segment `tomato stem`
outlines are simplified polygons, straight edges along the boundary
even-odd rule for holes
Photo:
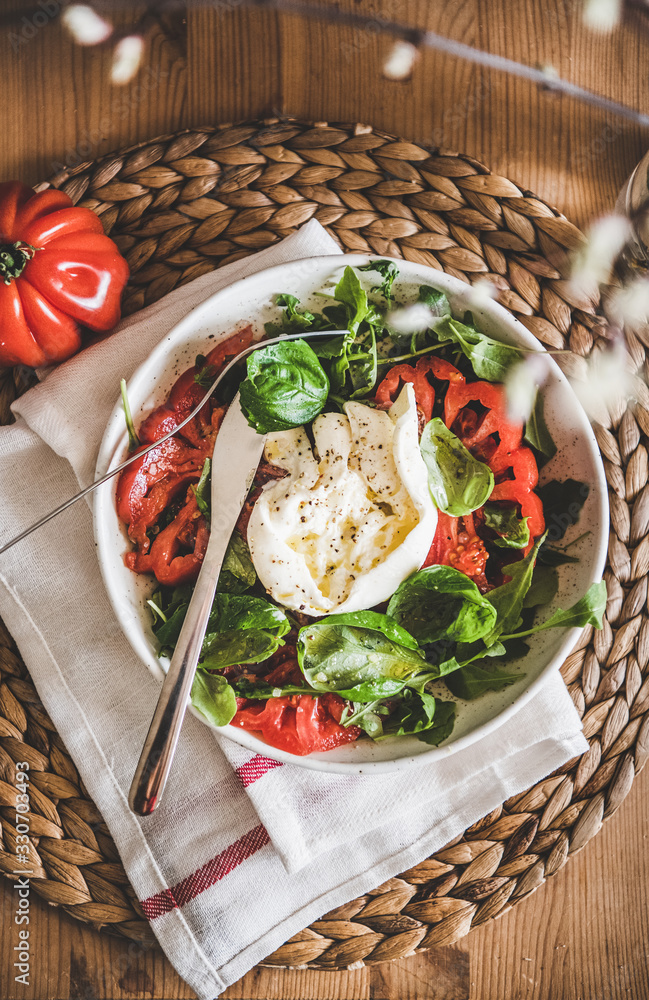
[[[38,248],[19,240],[12,244],[0,244],[0,279],[7,285],[20,276],[28,262],[32,259],[39,248]]]

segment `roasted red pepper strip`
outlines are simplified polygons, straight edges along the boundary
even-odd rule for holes
[[[394,403],[404,383],[412,383],[418,407],[426,423],[431,419],[435,396],[435,390],[428,377],[430,373],[441,381],[464,383],[464,377],[451,363],[435,357],[427,357],[418,359],[415,367],[407,364],[397,365],[389,371],[376,390],[375,401],[380,408],[387,409]]]
[[[184,583],[192,582],[197,578],[207,545],[209,531],[205,519],[198,509],[194,494],[190,490],[185,504],[174,520],[155,537],[148,554],[133,552],[127,554],[125,560],[127,567],[137,572],[153,572],[160,583],[169,586],[177,586]]]
[[[270,698],[261,704],[257,702],[243,703],[232,720],[231,724],[253,732],[260,732],[269,745],[299,755],[329,750],[357,739],[362,731],[356,726],[346,727],[339,724],[344,706],[343,700],[335,694],[313,696],[305,694],[279,698]]]
[[[128,526],[129,537],[136,543],[136,551],[127,555],[127,565],[137,572],[154,572],[159,582],[172,584],[196,577],[204,554],[203,535],[207,536],[207,527],[204,523],[189,530],[197,512],[195,505],[187,512],[184,506],[172,524],[159,533],[153,542],[150,536],[164,510],[184,492],[190,484],[198,482],[206,459],[212,454],[215,439],[225,411],[210,400],[178,435],[149,452],[122,472],[117,482],[117,508],[119,516]],[[164,404],[156,408],[142,423],[138,431],[143,446],[149,445],[176,428],[204,397],[206,388],[196,382],[197,368],[192,367],[178,378]],[[208,380],[213,380],[226,361],[252,343],[252,327],[248,326],[215,347],[205,359]],[[196,543],[194,564],[186,554],[178,555],[181,544],[192,549]]]

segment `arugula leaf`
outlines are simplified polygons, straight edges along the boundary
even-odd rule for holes
[[[284,643],[282,637],[290,631],[290,622],[282,610],[264,599],[242,594],[226,594],[216,592],[201,652],[203,666],[218,669],[237,664],[261,662],[269,657]]]
[[[346,706],[339,722],[347,727],[354,725],[358,726],[373,739],[377,740],[383,733],[383,727],[381,716],[388,714],[389,709],[379,700],[367,703],[352,703],[352,711]]]
[[[329,380],[313,350],[302,340],[282,342],[255,351],[247,357],[247,377],[240,385],[241,407],[250,424],[260,433],[265,433],[284,430],[310,422],[320,413],[326,402],[329,390]]]
[[[537,393],[535,403],[531,414],[526,423],[524,437],[524,441],[548,460],[553,457],[557,450],[556,446],[547,427],[544,415],[544,400],[542,395]]]
[[[420,450],[428,471],[428,481],[430,492],[438,509],[453,516],[459,516],[470,513],[483,505],[493,490],[494,478],[492,471],[487,465],[474,458],[468,450],[452,431],[447,428],[442,419],[437,417],[428,422],[423,431],[420,442]]]
[[[436,746],[440,744],[450,736],[454,727],[456,712],[456,706],[454,702],[449,702],[436,699],[435,716],[433,720],[433,725],[428,729],[421,731],[416,734],[417,738],[428,745]]]
[[[209,722],[216,726],[223,726],[228,724],[234,716],[237,709],[235,693],[225,677],[215,674],[208,673],[202,670],[198,670],[194,678],[191,691],[191,702]]]
[[[547,537],[550,542],[555,542],[563,538],[568,528],[577,523],[583,506],[590,492],[589,486],[585,483],[571,479],[563,481],[551,481],[535,490],[542,502],[547,531]]]
[[[400,692],[408,678],[426,669],[426,660],[411,636],[407,636],[407,645],[403,641],[403,630],[386,616],[371,612],[360,612],[355,614],[330,616],[301,629],[298,636],[297,650],[298,662],[308,683],[317,691],[335,691],[352,701],[367,702],[391,696]]]
[[[578,557],[571,556],[563,550],[555,549],[545,544],[539,550],[537,564],[550,567],[554,567],[570,563],[575,564],[580,561]]]
[[[431,311],[434,317],[442,318],[446,316],[451,316],[451,311],[449,302],[444,292],[427,285],[422,285],[419,289],[418,301],[424,303]]]
[[[522,674],[509,672],[500,669],[494,665],[482,666],[478,663],[473,663],[450,675],[446,679],[446,685],[454,696],[467,700],[473,700],[488,691],[498,691],[514,683],[521,678]]]
[[[439,339],[457,343],[470,362],[477,377],[492,382],[505,382],[508,371],[521,360],[520,350],[504,343],[494,340],[472,327],[447,316],[435,325],[435,331]]]
[[[191,488],[195,496],[197,504],[199,510],[208,521],[210,520],[210,482],[211,460],[206,457],[199,481],[195,486],[192,484]]]
[[[485,516],[485,525],[492,530],[499,536],[493,541],[497,547],[521,549],[527,546],[530,539],[530,535],[527,518],[519,519],[515,507],[501,507],[496,504],[485,503],[483,511]]]
[[[223,562],[217,586],[217,590],[222,593],[242,593],[251,588],[256,582],[257,578],[248,547],[239,532],[235,530],[230,538]]]
[[[523,609],[532,608],[548,605],[553,600],[557,593],[559,581],[557,573],[554,567],[540,565],[537,564],[534,571],[530,588],[525,596],[523,603]]]
[[[397,588],[388,605],[388,614],[411,633],[419,643],[432,643],[442,640],[457,642],[471,642],[484,636],[494,628],[496,621],[496,611],[489,600],[481,594],[474,582],[453,567],[435,565],[419,571],[408,578]]]
[[[376,292],[381,292],[386,301],[390,302],[394,297],[392,294],[392,286],[399,273],[397,266],[393,261],[385,260],[375,260],[363,266],[358,267],[357,270],[363,272],[375,272],[381,275],[382,281],[377,285],[372,287],[371,291]]]
[[[205,356],[198,354],[195,360],[195,365],[196,371],[194,375],[194,382],[203,388],[209,388],[215,378],[216,370],[214,366],[207,364],[207,360]]]
[[[327,323],[322,315],[312,313],[305,309],[298,312],[299,302],[296,296],[286,293],[281,293],[276,296],[276,305],[287,310],[279,323],[271,322],[265,324],[265,331],[270,336],[292,333],[298,333],[304,330],[310,330],[326,328]]]
[[[496,621],[491,631],[482,638],[487,646],[492,645],[502,634],[513,632],[519,625],[524,598],[530,588],[537,554],[541,545],[545,539],[545,535],[540,537],[533,548],[527,556],[521,560],[503,567],[503,574],[510,577],[509,581],[489,592],[488,599],[496,611]]]
[[[436,700],[434,696],[424,691],[418,691],[406,688],[388,718],[383,725],[383,732],[385,736],[393,735],[397,736],[414,735],[432,727],[436,709]]]
[[[524,631],[515,633],[511,636],[503,635],[503,639],[524,637],[538,633],[547,629],[559,627],[581,627],[591,624],[597,628],[602,628],[602,618],[606,609],[607,597],[607,590],[605,580],[591,585],[585,595],[576,602],[572,607],[565,611],[558,609],[544,622]]]
[[[133,420],[127,393],[127,387],[126,380],[122,378],[120,381],[120,390],[129,443],[128,450],[133,451],[137,449],[141,443],[134,426]]]

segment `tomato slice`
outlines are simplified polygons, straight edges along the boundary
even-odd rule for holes
[[[345,727],[339,724],[344,706],[343,700],[335,694],[313,696],[304,694],[280,698],[268,698],[265,703],[243,703],[230,723],[248,731],[259,732],[270,746],[301,756],[314,752],[325,751],[356,740],[362,732],[358,726]]]

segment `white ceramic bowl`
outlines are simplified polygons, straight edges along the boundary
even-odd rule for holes
[[[154,350],[129,381],[128,394],[136,426],[153,407],[162,404],[178,375],[193,364],[197,353],[206,354],[217,341],[250,324],[261,335],[265,321],[279,316],[274,297],[281,292],[296,294],[303,305],[318,311],[324,302],[317,292],[334,286],[346,265],[365,265],[371,258],[361,255],[344,255],[305,259],[264,270],[239,281],[215,294],[189,313]],[[579,629],[545,631],[531,638],[529,652],[519,662],[521,679],[501,692],[491,692],[470,703],[455,698],[459,708],[453,735],[441,747],[430,747],[413,737],[394,737],[375,743],[366,738],[327,752],[300,757],[269,747],[263,740],[239,728],[227,726],[218,731],[259,754],[308,768],[339,773],[388,771],[446,756],[480,738],[511,716],[534,694],[546,674],[558,669],[578,638]],[[541,482],[571,478],[589,483],[591,490],[576,527],[567,531],[566,542],[588,533],[570,549],[580,562],[559,567],[560,590],[548,611],[571,606],[604,573],[609,521],[606,484],[598,447],[587,418],[559,367],[549,358],[550,375],[543,390],[546,422],[559,450],[542,471]],[[95,534],[100,567],[114,611],[135,652],[161,680],[168,661],[158,659],[146,599],[155,588],[151,581],[126,569],[122,558],[130,546],[126,532],[115,511],[115,479],[95,492]],[[400,271],[394,290],[398,301],[416,301],[418,285],[427,284],[446,292],[455,316],[471,311],[478,329],[494,338],[536,351],[542,346],[505,308],[490,300],[477,306],[470,286],[439,271],[404,261],[395,261]],[[106,428],[97,463],[98,476],[127,456],[127,444],[122,407],[118,400]],[[361,275],[368,288],[377,275]]]

